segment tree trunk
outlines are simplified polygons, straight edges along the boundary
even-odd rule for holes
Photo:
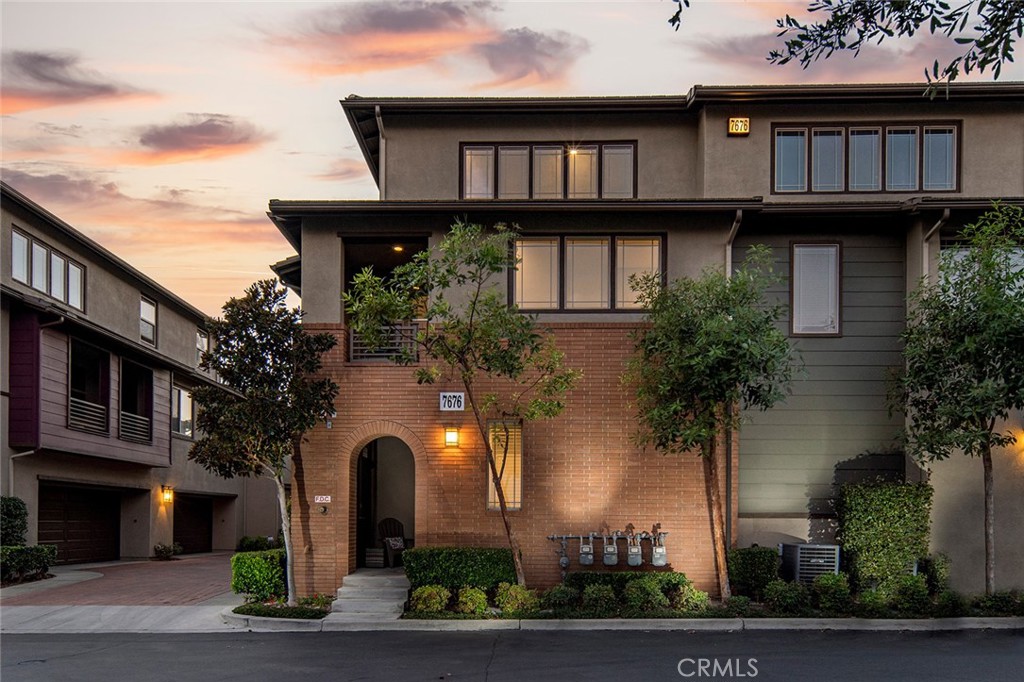
[[[517,585],[526,586],[525,574],[522,563],[522,552],[508,513],[507,505],[489,436],[487,425],[476,404],[470,384],[464,382],[467,396],[484,443],[487,461],[498,499],[500,511],[508,542],[512,555],[516,575]]]
[[[994,502],[993,479],[993,466],[991,448],[987,444],[982,453],[982,458],[984,473],[984,529],[985,551],[985,589],[987,595],[992,595],[995,589]]]
[[[711,523],[711,528],[718,584],[722,601],[729,599],[731,595],[726,559],[726,542],[724,528],[724,520],[719,483],[716,440],[713,438],[707,445],[702,457],[704,466],[706,491]]]
[[[288,596],[287,605],[292,606],[297,606],[297,598],[295,586],[294,557],[291,535],[290,518],[287,501],[287,493],[283,477],[280,473],[275,473],[273,478],[277,488],[279,508],[281,514],[282,530],[286,554],[286,576]]]

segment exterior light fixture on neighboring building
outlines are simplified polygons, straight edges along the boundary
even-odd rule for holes
[[[172,503],[174,498],[174,494],[173,487],[165,485],[161,485],[161,498],[164,503]]]
[[[396,244],[392,246],[392,250],[399,253],[404,251],[404,246],[400,244]]]
[[[747,117],[730,117],[728,120],[728,136],[748,136],[750,131],[750,119]]]
[[[445,439],[445,447],[459,447],[459,429],[455,426],[446,426],[444,429]]]

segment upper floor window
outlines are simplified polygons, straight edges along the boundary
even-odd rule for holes
[[[791,292],[792,334],[797,335],[840,335],[840,245],[836,243],[798,243],[792,245],[791,258]]]
[[[153,370],[123,359],[121,363],[120,392],[119,439],[141,443],[148,443],[152,441],[153,375]]]
[[[155,302],[143,296],[140,299],[140,336],[141,340],[152,345],[156,345],[157,335],[157,306]]]
[[[570,145],[558,143],[467,143],[462,145],[462,162],[461,195],[463,199],[540,200],[581,199],[619,199],[635,197],[635,141],[609,143],[585,143]]]
[[[513,275],[513,290],[515,305],[526,310],[582,310],[639,309],[637,294],[630,285],[630,276],[662,272],[662,241],[660,237],[636,236],[567,236],[561,237],[527,237],[516,240],[517,268]]]
[[[193,427],[194,413],[193,402],[191,392],[183,388],[173,386],[171,396],[172,396],[171,407],[171,431],[176,434],[188,437],[193,437]]]
[[[773,192],[780,193],[824,192],[867,192],[956,191],[958,176],[957,139],[959,126],[955,124],[839,125],[819,126],[787,125],[774,126]]]
[[[203,353],[210,351],[209,350],[209,336],[205,331],[197,330],[196,335],[196,360],[197,366],[202,360]]]
[[[12,261],[12,278],[29,286],[41,293],[80,310],[84,310],[84,268],[45,244],[15,230],[12,233],[11,255]]]
[[[108,432],[108,413],[110,380],[109,353],[72,337],[70,344],[68,371],[68,428],[103,433]]]

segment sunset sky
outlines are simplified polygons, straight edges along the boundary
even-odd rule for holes
[[[777,44],[775,18],[801,12],[806,2],[696,1],[677,33],[666,23],[675,6],[668,0],[605,2],[451,0],[434,2],[115,2],[4,2],[0,6],[2,29],[2,174],[5,181],[209,314],[254,280],[272,275],[266,265],[294,254],[265,215],[268,199],[373,199],[378,194],[337,101],[347,96],[520,96],[685,94],[694,84],[734,84],[922,81],[925,66],[956,54],[958,47],[946,38],[923,35],[911,42],[888,41],[855,59],[843,54],[805,70],[768,65],[764,56]],[[1009,65],[1001,80],[1024,80],[1024,67]]]

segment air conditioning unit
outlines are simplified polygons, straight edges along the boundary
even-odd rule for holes
[[[837,574],[839,570],[839,557],[840,549],[838,545],[822,544],[780,544],[780,553],[782,558],[781,573],[783,579],[810,585],[818,575],[827,574]]]

